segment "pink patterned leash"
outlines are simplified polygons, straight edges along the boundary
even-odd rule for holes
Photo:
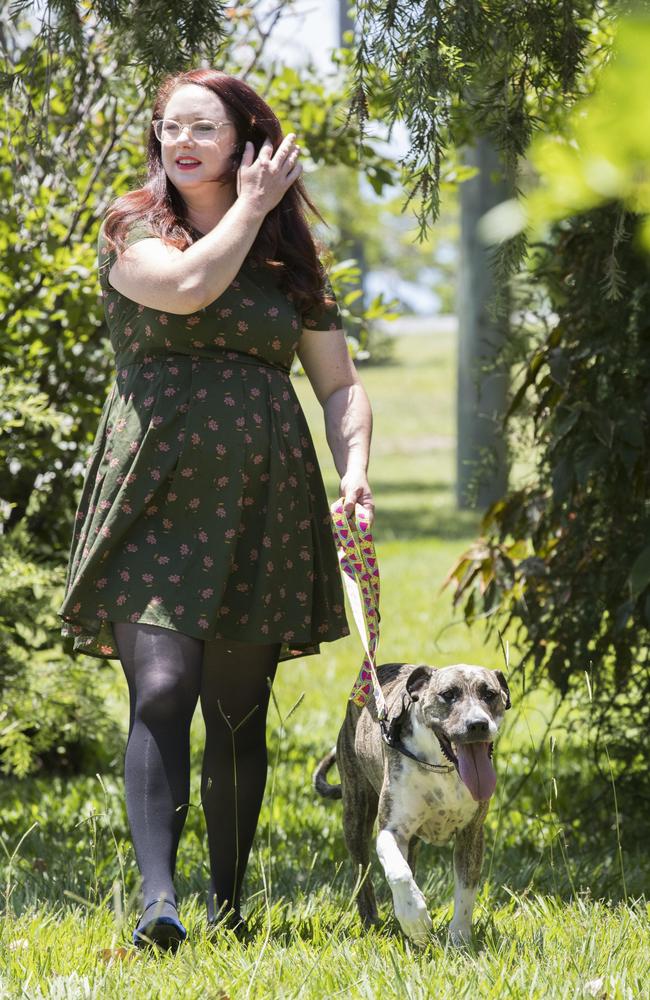
[[[387,716],[386,704],[376,673],[376,652],[379,641],[379,605],[380,585],[379,568],[369,524],[365,519],[349,522],[344,510],[344,501],[342,497],[331,506],[332,524],[344,583],[357,628],[366,654],[359,674],[348,699],[363,708],[372,690],[375,699],[379,721],[385,720]]]

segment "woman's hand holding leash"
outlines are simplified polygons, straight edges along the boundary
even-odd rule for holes
[[[375,507],[372,492],[365,473],[361,470],[347,471],[341,480],[340,485],[340,495],[343,499],[344,509],[346,517],[357,521],[365,519],[369,525],[373,524]]]

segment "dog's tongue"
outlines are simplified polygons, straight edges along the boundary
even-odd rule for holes
[[[496,773],[489,754],[490,742],[477,742],[468,744],[456,745],[455,749],[460,777],[476,801],[486,801],[490,799],[494,792],[496,785]]]

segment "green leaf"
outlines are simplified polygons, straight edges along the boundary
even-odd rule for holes
[[[570,373],[570,365],[567,357],[564,351],[559,348],[555,348],[549,352],[548,360],[551,376],[558,385],[564,386],[568,380]]]
[[[601,411],[593,410],[589,413],[589,421],[595,435],[602,444],[609,448],[612,444],[614,432],[614,425],[607,415]]]
[[[633,598],[638,597],[646,588],[650,582],[650,545],[647,545],[641,552],[636,559],[629,574],[628,582],[631,594]]]

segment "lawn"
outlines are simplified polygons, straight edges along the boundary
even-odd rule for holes
[[[423,849],[416,874],[430,905],[435,932],[427,948],[411,947],[391,918],[389,894],[374,861],[373,869],[384,925],[363,936],[353,900],[357,875],[348,861],[342,839],[340,803],[318,800],[309,785],[313,765],[333,743],[361,657],[360,643],[353,634],[313,657],[281,666],[269,721],[270,775],[256,843],[249,868],[245,908],[254,932],[245,944],[225,932],[212,944],[205,938],[202,893],[207,882],[206,855],[198,787],[202,726],[199,712],[194,720],[192,803],[179,853],[177,887],[190,940],[174,955],[142,955],[128,946],[138,906],[136,875],[124,808],[119,749],[98,775],[56,775],[2,783],[4,915],[0,953],[0,996],[38,998],[143,998],[344,997],[627,998],[646,995],[650,966],[647,893],[649,866],[644,852],[625,842],[611,792],[611,830],[592,840],[584,805],[585,743],[578,727],[571,736],[552,721],[554,697],[543,691],[523,702],[519,690],[496,756],[499,779],[488,823],[484,877],[475,913],[475,942],[465,951],[450,950],[446,937],[452,893],[450,849]],[[454,505],[454,339],[440,336],[397,338],[393,364],[362,371],[376,413],[371,478],[377,504],[376,539],[382,574],[382,634],[379,661],[396,659],[444,665],[460,661],[504,668],[502,652],[486,644],[480,629],[467,630],[452,609],[450,593],[440,587],[452,562],[478,529],[475,515],[458,515]],[[325,447],[321,414],[305,379],[296,383],[312,426],[332,500],[338,487]],[[110,710],[126,720],[125,686],[117,665],[105,671]]]

